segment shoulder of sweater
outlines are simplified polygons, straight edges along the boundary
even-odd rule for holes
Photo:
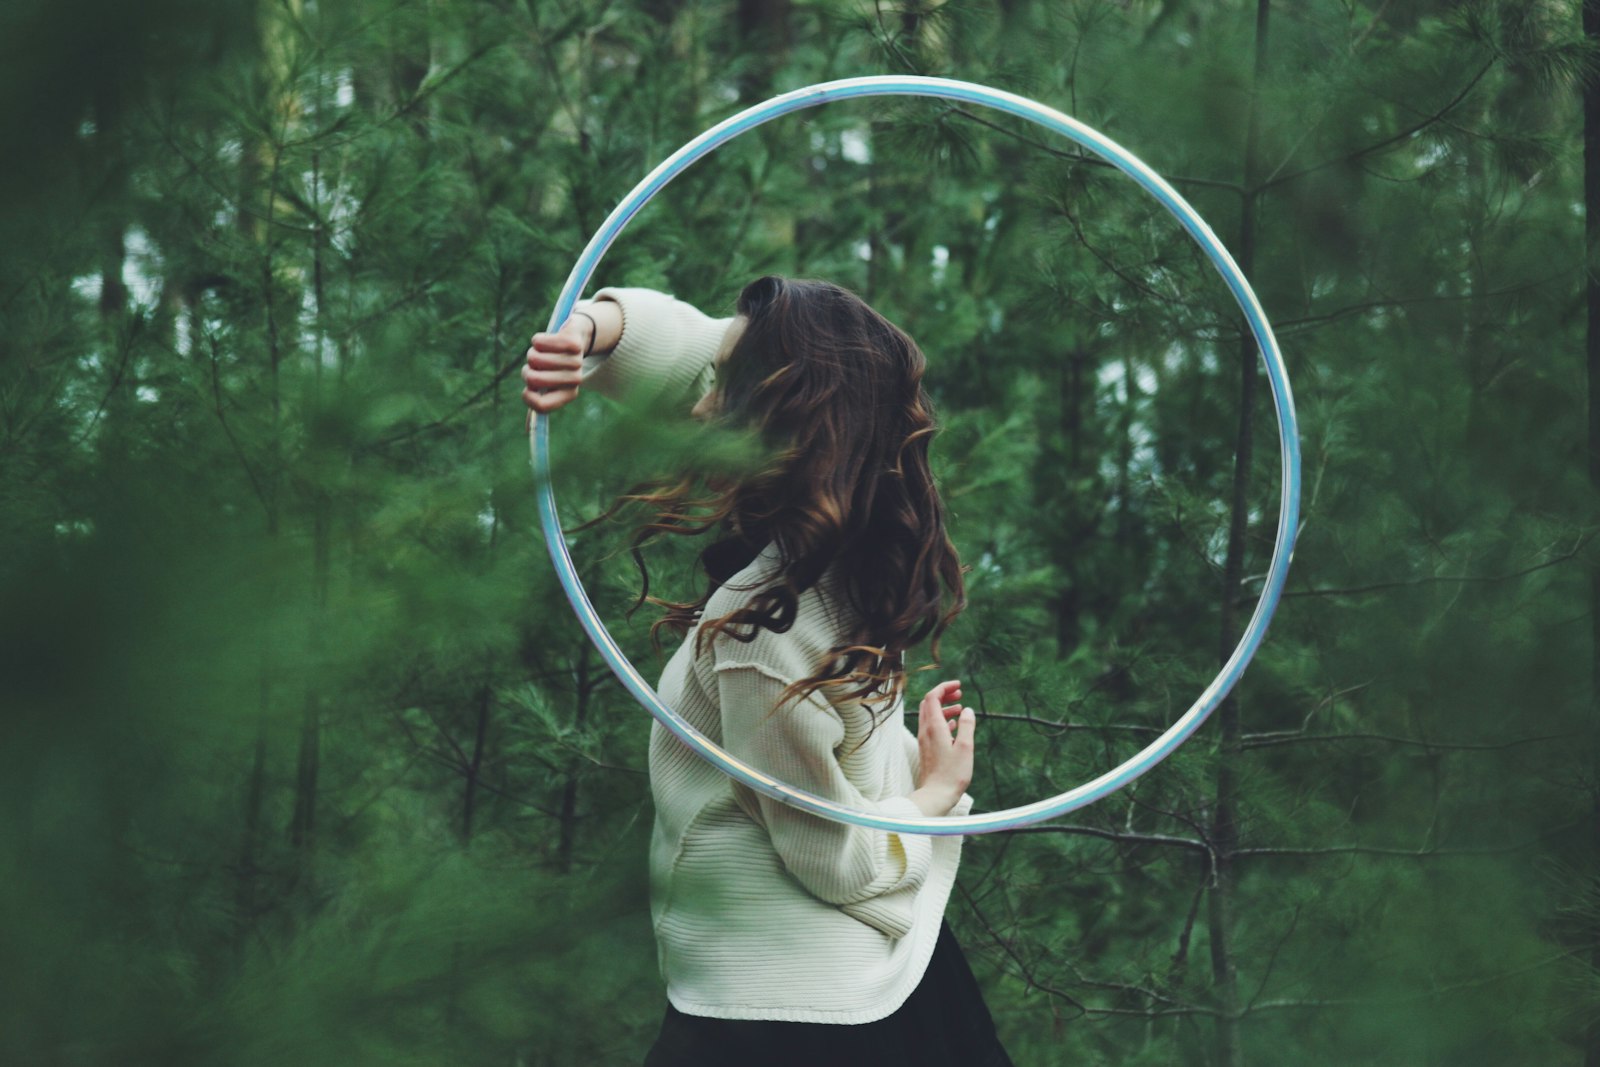
[[[740,640],[726,631],[717,635],[713,642],[716,668],[721,669],[734,666],[758,666],[787,683],[808,676],[828,653],[848,639],[848,635],[813,590],[800,594],[797,613],[793,624],[781,633],[760,627],[752,636],[749,626],[737,625],[730,627],[731,632],[751,639]],[[750,600],[748,594],[742,598],[719,601],[715,597],[708,603],[705,618],[718,618],[738,610]]]
[[[741,641],[724,633],[717,636],[713,644],[718,668],[756,664],[785,676],[788,683],[811,674],[823,657],[848,640],[847,611],[835,582],[822,582],[799,593],[794,624],[781,634],[762,628],[748,641]],[[749,605],[760,592],[771,587],[778,580],[776,569],[769,557],[738,573],[716,591],[708,601],[702,619],[717,619]],[[733,631],[748,636],[749,627],[735,626]]]

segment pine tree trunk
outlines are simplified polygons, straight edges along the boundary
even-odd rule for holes
[[[269,434],[268,453],[263,467],[260,486],[268,540],[275,542],[281,532],[279,489],[282,479],[282,401],[280,377],[281,356],[271,222],[275,207],[281,144],[270,141],[246,149],[241,155],[239,210],[235,226],[260,245],[263,329],[267,349]],[[269,646],[264,646],[261,658],[257,731],[246,789],[245,822],[238,865],[236,949],[254,926],[258,905],[259,854],[265,797],[267,735],[273,685],[278,663]],[[293,105],[285,81],[288,65],[283,53],[283,27],[270,25],[263,29],[263,44],[281,92],[275,92],[265,112],[274,122],[287,116]],[[299,0],[291,0],[290,9],[298,17]],[[268,591],[269,614],[276,597]],[[262,168],[268,157],[271,166]],[[270,126],[278,136],[278,126]]]
[[[128,292],[123,280],[123,274],[126,256],[125,233],[119,225],[107,229],[105,252],[101,273],[101,285],[98,303],[98,309],[103,319],[112,320],[119,319],[126,309]]]
[[[320,763],[320,722],[322,701],[318,680],[314,672],[306,684],[297,759],[295,801],[291,818],[290,841],[292,846],[305,854],[303,864],[310,864],[314,836]],[[313,603],[308,635],[308,651],[313,657],[322,646],[328,590],[329,548],[329,500],[319,489],[314,505],[313,529]]]
[[[317,676],[313,671],[306,685],[297,763],[295,803],[291,819],[290,840],[295,849],[307,854],[303,862],[310,863],[315,825],[320,763],[320,724],[322,697]],[[331,499],[321,483],[312,486],[313,501],[312,560],[312,608],[307,636],[309,661],[323,645],[328,594],[331,543]],[[312,410],[314,419],[322,419],[323,391],[323,350],[325,343],[324,233],[320,192],[320,154],[312,152],[312,196],[315,220],[312,230],[312,280],[315,315],[311,358],[313,362]],[[332,458],[319,455],[318,474],[324,474],[321,464]]]
[[[253,744],[251,766],[246,786],[243,817],[244,824],[235,871],[234,914],[232,947],[235,966],[240,962],[247,937],[253,928],[257,909],[258,846],[264,796],[268,713],[271,687],[267,657],[264,653],[260,677],[256,736]]]
[[[100,91],[94,95],[93,108],[97,144],[103,156],[106,172],[104,197],[109,202],[123,202],[128,184],[128,164],[122,146],[121,114],[123,110],[118,93],[111,91]],[[123,277],[126,255],[125,228],[121,220],[112,220],[102,225],[101,280],[98,307],[102,320],[117,321],[126,309],[128,292]]]
[[[1082,441],[1085,404],[1085,371],[1090,356],[1080,347],[1075,347],[1067,358],[1061,362],[1058,377],[1059,434],[1064,443],[1064,454],[1052,447],[1041,451],[1041,478],[1051,479],[1050,491],[1041,495],[1042,499],[1061,498],[1061,473],[1066,472],[1068,481],[1075,484],[1085,472]],[[1067,520],[1068,526],[1053,542],[1053,565],[1061,583],[1052,604],[1055,616],[1057,656],[1069,656],[1080,642],[1082,605],[1077,570],[1077,564],[1087,531],[1083,521]]]
[[[789,20],[791,0],[736,0],[736,25],[740,44],[740,54],[749,60],[748,65],[742,67],[738,77],[740,100],[746,103],[755,103],[771,95],[775,76],[785,60],[790,43]]]
[[[1131,504],[1132,484],[1132,468],[1134,449],[1133,429],[1136,411],[1141,394],[1138,380],[1139,368],[1130,354],[1124,361],[1124,402],[1117,429],[1117,470],[1115,496],[1117,503],[1114,528],[1116,532],[1114,541],[1117,551],[1131,562],[1137,558],[1132,549],[1136,531],[1135,515]]]
[[[1583,91],[1583,189],[1585,208],[1586,299],[1587,315],[1585,347],[1588,399],[1587,449],[1590,484],[1600,491],[1600,77],[1590,76]],[[1596,725],[1591,750],[1590,796],[1592,848],[1600,864],[1600,564],[1590,563],[1591,647],[1591,721]],[[1584,1067],[1600,1067],[1600,1015],[1590,1010],[1584,1033]],[[1585,35],[1593,42],[1600,43],[1600,0],[1583,0],[1582,23]],[[1592,968],[1600,973],[1600,919],[1592,919],[1586,938]]]
[[[491,689],[486,677],[476,695],[476,710],[473,747],[467,771],[463,797],[462,840],[464,845],[469,845],[473,834],[477,792],[480,771],[484,754],[491,703]]]
[[[1234,855],[1238,848],[1237,778],[1242,736],[1238,695],[1232,694],[1218,707],[1218,755],[1211,835],[1214,850],[1212,882],[1208,896],[1208,924],[1214,988],[1219,1012],[1216,1022],[1216,1062],[1222,1067],[1238,1067],[1243,1062],[1239,1031],[1240,1007],[1233,943],[1235,924]],[[1253,419],[1257,380],[1258,350],[1245,324],[1241,321],[1239,409],[1228,542],[1222,583],[1219,656],[1225,663],[1237,639],[1235,596],[1243,575],[1249,507],[1249,478],[1253,457]],[[1270,0],[1257,0],[1254,88],[1251,98],[1244,166],[1244,190],[1236,261],[1248,278],[1253,271],[1260,112],[1258,98],[1266,55]]]
[[[559,816],[558,861],[560,870],[564,873],[570,872],[573,863],[578,817],[578,773],[576,768],[568,774],[563,790]],[[579,731],[586,725],[589,702],[593,686],[589,658],[589,645],[586,643],[580,647],[576,672],[576,694],[574,724]]]
[[[290,843],[298,850],[305,850],[309,848],[314,830],[320,747],[318,697],[314,689],[308,687],[302,714],[300,738],[297,758],[295,802],[290,824]]]

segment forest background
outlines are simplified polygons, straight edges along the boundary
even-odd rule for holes
[[[1599,546],[1600,295],[1591,272],[1600,213],[1600,100],[1592,87],[1600,13],[1572,0],[734,0],[276,0],[6,0],[0,32],[0,1062],[19,1065],[636,1064],[664,1010],[645,898],[647,718],[608,674],[563,603],[538,532],[517,368],[586,239],[640,176],[703,128],[773,93],[840,76],[916,72],[981,82],[1043,101],[1110,134],[1171,180],[1234,251],[1280,333],[1303,421],[1305,522],[1282,608],[1244,683],[1191,741],[1136,785],[1054,823],[971,839],[949,912],[1017,1064],[1600,1064]],[[849,285],[920,341],[945,431],[934,448],[971,594],[934,677],[961,676],[982,715],[977,801],[988,810],[1051,796],[1124,760],[1190,706],[1249,617],[1270,554],[1281,476],[1270,396],[1223,284],[1175,223],[1122,176],[1037,127],[963,104],[885,99],[834,103],[773,121],[703,160],[655,199],[606,256],[593,284],[655,286],[723,316],[743,283],[770,271]],[[554,426],[558,488],[569,526],[699,446],[682,427],[590,400]],[[606,617],[648,675],[657,669],[621,524],[573,536],[574,551]],[[666,592],[692,591],[683,545],[655,553]]]

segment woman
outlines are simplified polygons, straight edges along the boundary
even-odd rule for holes
[[[964,603],[961,571],[927,459],[934,422],[921,382],[926,360],[912,339],[842,287],[769,276],[744,287],[733,318],[713,319],[686,303],[649,289],[607,288],[579,307],[558,332],[534,335],[523,373],[527,406],[547,415],[587,388],[681,410],[759,433],[772,457],[752,475],[697,487],[690,481],[624,497],[655,510],[634,544],[664,533],[715,535],[700,557],[710,584],[698,600],[665,604],[665,624],[685,635],[657,686],[663,700],[735,756],[793,785],[862,809],[913,817],[967,813],[975,714],[962,706],[959,681],[941,682],[921,700],[917,735],[901,724],[905,650],[927,637],[933,644]],[[733,783],[656,723],[650,742],[650,775],[657,810],[650,860],[652,914],[670,1006],[646,1066],[807,1062],[1009,1065],[977,986],[942,917],[955,876],[962,838],[894,834],[823,820]]]

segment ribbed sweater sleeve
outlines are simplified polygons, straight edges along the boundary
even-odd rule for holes
[[[923,835],[903,835],[827,820],[739,786],[735,791],[740,806],[765,829],[786,868],[812,896],[847,909],[893,936],[903,936],[911,922],[910,894],[927,878],[932,856],[930,839]],[[715,663],[725,743],[730,753],[789,784],[856,808],[916,819],[922,813],[908,796],[870,800],[849,781],[836,753],[847,737],[843,721],[833,707],[818,697],[777,703],[792,679],[764,663],[736,660]],[[898,723],[881,727],[899,729]]]
[[[711,389],[714,381],[715,358],[734,318],[713,319],[692,305],[667,294],[645,288],[609,287],[598,290],[593,299],[615,301],[624,316],[621,339],[609,354],[589,357],[583,367],[583,384],[616,399],[645,404],[661,403],[687,407]]]

